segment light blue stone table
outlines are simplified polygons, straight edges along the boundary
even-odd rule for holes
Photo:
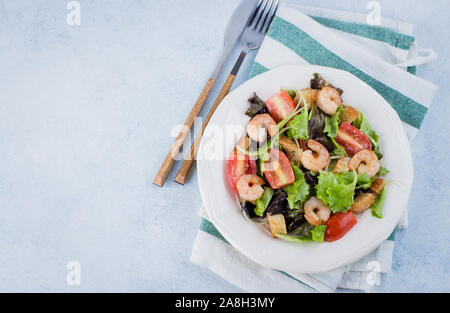
[[[81,0],[81,25],[69,26],[66,21],[68,1],[34,1],[0,0],[0,291],[61,292],[119,291],[124,292],[231,292],[240,290],[207,270],[190,263],[189,257],[200,220],[197,214],[201,201],[195,174],[184,188],[173,182],[174,170],[163,189],[153,186],[152,180],[173,139],[170,135],[173,126],[184,121],[220,55],[225,24],[239,0],[167,0],[93,1]],[[450,3],[446,0],[421,1],[417,0],[382,0],[381,5],[383,16],[414,23],[417,41],[421,47],[432,47],[440,56],[439,61],[418,68],[418,75],[439,85],[440,90],[419,134],[412,147],[415,164],[415,181],[410,202],[410,224],[408,230],[398,233],[392,273],[385,276],[376,292],[425,292],[450,291],[449,255],[450,227],[450,176],[449,29]],[[303,0],[298,3],[366,13],[366,0],[312,1]],[[69,272],[66,267],[71,260],[81,265],[81,285],[68,285],[66,277]],[[248,58],[234,86],[246,79],[252,59]],[[218,84],[204,111],[204,116],[218,90]]]

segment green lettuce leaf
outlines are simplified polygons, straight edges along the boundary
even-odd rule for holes
[[[347,212],[348,210],[354,202],[354,195],[358,177],[355,172],[350,172],[343,174],[334,174],[331,172],[320,172],[316,188],[317,192],[317,197],[321,200],[331,209],[333,213],[340,212]]]
[[[355,127],[359,129],[368,136],[372,138],[375,142],[378,142],[379,138],[379,136],[373,129],[368,121],[360,111],[360,115],[358,119],[353,122]]]
[[[296,90],[290,89],[282,89],[284,88],[280,89],[283,91],[283,90],[287,92],[292,99],[293,101],[295,98],[297,93]]]
[[[302,110],[301,114],[297,115],[288,125],[289,129],[287,133],[288,137],[298,139],[305,140],[309,138],[308,131],[308,110],[306,105],[305,105]]]
[[[371,142],[373,146],[373,148],[379,159],[383,158],[382,157],[378,141],[379,141],[379,135],[374,131],[372,127],[368,121],[360,111],[360,115],[358,119],[353,122],[353,125],[360,130],[366,135],[367,135]]]
[[[340,122],[341,122],[339,116],[342,111],[343,111],[343,107],[341,106],[333,116],[327,116],[325,120],[325,124],[324,133],[328,135],[328,137],[333,138],[337,136],[338,131]]]
[[[291,210],[295,210],[299,209],[301,205],[306,201],[310,193],[310,187],[306,180],[304,174],[295,164],[291,164],[294,171],[296,181],[292,184],[288,186],[283,189],[288,195],[288,203]]]
[[[325,234],[327,227],[326,225],[319,225],[321,226],[316,226],[312,231],[312,240],[319,242],[323,242],[324,240]]]
[[[374,204],[371,209],[372,213],[372,217],[373,216],[380,219],[384,218],[383,217],[383,209],[385,201],[386,195],[386,188],[384,188],[380,195],[378,195]]]
[[[312,238],[310,237],[292,237],[294,236],[276,234],[276,236],[277,238],[285,240],[289,242],[296,243],[303,243],[312,242]]]
[[[277,134],[260,147],[256,152],[252,152],[240,151],[250,156],[256,157],[258,159],[262,161],[267,161],[270,159],[269,154],[269,150],[275,148],[275,149],[279,149],[280,145],[279,144],[279,138],[281,134],[277,132]]]
[[[386,167],[380,166],[380,169],[378,173],[377,172],[377,176],[384,176],[390,173],[390,171],[385,168]]]
[[[332,151],[331,156],[348,156],[347,152],[346,152],[344,147],[340,146],[335,140],[334,138],[331,138],[331,141],[335,147],[336,148]]]
[[[338,175],[336,175],[339,179],[340,182],[344,184],[352,184],[350,183],[354,182],[355,176],[355,172],[351,171]]]
[[[375,179],[374,178],[370,178],[367,173],[362,173],[364,174],[358,174],[357,183],[357,188],[366,189],[370,188]]]
[[[255,214],[260,217],[262,217],[268,206],[271,200],[274,193],[274,190],[270,188],[266,188],[264,193],[262,197],[256,200],[256,206],[254,210]]]

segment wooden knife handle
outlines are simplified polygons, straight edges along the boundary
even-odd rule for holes
[[[162,187],[168,174],[173,166],[175,158],[184,142],[193,124],[195,119],[200,112],[211,90],[214,85],[216,80],[214,78],[210,78],[206,84],[203,90],[195,104],[192,110],[185,123],[183,128],[178,135],[161,166],[159,170],[154,178],[153,183],[158,186]]]
[[[229,92],[231,88],[236,77],[234,74],[230,74],[227,79],[223,87],[213,105],[204,123],[200,132],[196,138],[193,144],[175,179],[177,183],[184,185],[189,175],[191,169],[195,161],[195,159],[202,137],[205,130],[211,118],[220,104],[224,98]]]

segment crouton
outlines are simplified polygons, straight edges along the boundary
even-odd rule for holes
[[[279,215],[267,215],[267,216],[269,227],[273,237],[276,238],[276,235],[286,235],[287,233],[286,223],[283,215],[281,214],[277,214]]]
[[[342,174],[349,171],[349,164],[351,160],[351,158],[342,156],[338,161],[335,166],[333,170],[333,173],[336,174]]]
[[[303,89],[298,91],[296,91],[295,103],[299,103],[300,100],[302,95],[308,105],[308,110],[309,110],[316,104],[317,100],[317,95],[319,91],[319,90],[309,88],[305,88],[307,89]],[[301,106],[304,104],[300,103]]]
[[[301,162],[300,163],[301,151],[295,141],[287,137],[282,136],[281,138],[280,136],[280,144],[284,151],[285,151],[288,158],[291,162],[298,166],[300,166]]]
[[[346,122],[351,124],[354,121],[359,118],[360,114],[359,111],[354,108],[350,106],[346,106],[344,109],[344,111],[340,113],[339,117],[341,121],[342,122]]]
[[[378,178],[372,184],[370,188],[370,190],[376,193],[376,194],[380,194],[383,191],[386,184],[386,181],[384,179]]]
[[[361,213],[362,213],[368,209],[374,204],[376,199],[376,195],[373,193],[363,193],[358,196],[355,200],[354,204],[352,206],[352,212],[356,214]]]

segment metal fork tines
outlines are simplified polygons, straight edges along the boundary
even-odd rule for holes
[[[258,49],[261,45],[267,32],[269,27],[275,16],[279,5],[279,0],[260,0],[255,8],[255,9],[248,21],[248,22],[241,39],[241,43],[246,51],[247,52],[253,50]]]

